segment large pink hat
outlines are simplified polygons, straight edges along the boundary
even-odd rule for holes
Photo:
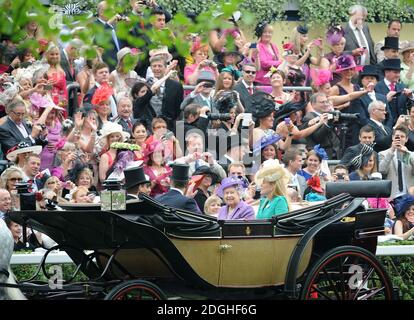
[[[361,71],[363,68],[363,66],[357,65],[356,64],[354,59],[352,55],[342,55],[337,59],[336,64],[336,68],[335,72],[337,73],[342,71],[354,68],[357,70],[355,71]]]

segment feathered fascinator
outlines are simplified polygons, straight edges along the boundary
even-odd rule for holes
[[[109,99],[113,94],[113,89],[109,86],[110,85],[106,83],[104,84],[103,84],[98,88],[96,90],[92,98],[92,99],[91,103],[94,105],[98,105],[102,102],[109,100]]]
[[[310,75],[315,86],[321,86],[325,84],[330,82],[333,79],[332,74],[330,70],[326,70],[313,68],[310,71]]]
[[[40,94],[36,92],[32,94],[31,94],[29,98],[33,108],[38,110],[40,108],[46,108],[50,106],[51,106],[56,109],[60,110],[64,110],[63,108],[56,106],[49,96],[43,96]]]
[[[326,39],[328,43],[332,46],[338,44],[344,36],[344,32],[343,28],[339,25],[335,25],[337,26],[331,26],[328,30],[326,34]]]
[[[319,157],[323,160],[328,160],[329,158],[324,148],[320,147],[320,144],[316,144],[318,145],[315,145],[313,149]]]
[[[17,95],[19,91],[19,85],[18,83],[6,82],[7,83],[3,84],[4,91],[0,92],[0,105],[6,106],[12,102],[13,100]]]
[[[201,50],[208,51],[209,48],[207,44],[202,44],[200,39],[198,38],[196,38],[193,42],[191,47],[191,51],[190,51],[193,55],[196,51]]]
[[[414,205],[414,196],[406,194],[394,200],[394,205],[397,215],[398,218],[402,217],[405,213],[408,209],[409,210],[412,205]]]
[[[305,200],[309,202],[321,201],[325,201],[326,199],[326,197],[322,195],[314,193],[309,193],[305,196]]]
[[[15,80],[18,82],[22,80],[23,79],[29,79],[32,81],[36,74],[43,74],[47,72],[50,68],[49,64],[46,63],[42,61],[37,61],[32,64],[26,68],[19,68],[15,76]]]
[[[316,175],[315,175],[308,179],[307,184],[311,189],[319,193],[324,193],[324,191],[321,185],[320,177]]]
[[[372,145],[362,144],[362,146],[359,154],[353,158],[349,161],[348,166],[352,166],[357,169],[360,169],[363,165],[367,163],[372,154],[374,150]]]
[[[265,166],[256,173],[256,178],[255,176],[256,183],[257,185],[261,185],[263,181],[271,182],[275,182],[279,180],[281,180],[284,185],[288,184],[289,180],[289,176],[286,170],[282,165],[278,164],[275,162],[271,162],[270,165]]]
[[[121,150],[117,155],[114,166],[114,172],[119,175],[127,168],[128,164],[134,161],[135,155],[133,151],[129,150]]]

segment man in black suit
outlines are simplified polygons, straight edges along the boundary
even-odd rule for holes
[[[412,90],[408,89],[405,84],[399,82],[400,78],[401,67],[401,63],[400,59],[388,59],[383,61],[384,79],[377,84],[375,88],[376,92],[387,96],[389,103],[390,107],[390,111],[393,121],[394,125],[400,115],[407,115],[407,106],[412,105],[412,101],[413,95]]]
[[[352,51],[352,56],[358,56],[360,61],[359,60],[357,64],[361,65],[376,64],[376,57],[374,49],[374,43],[372,39],[368,25],[365,22],[368,13],[366,8],[361,5],[354,5],[349,8],[350,21],[343,26],[344,32],[344,36],[346,40],[345,51]]]
[[[240,100],[244,107],[246,113],[252,113],[252,102],[251,95],[257,91],[256,87],[253,84],[256,74],[257,70],[255,65],[251,63],[243,64],[243,76],[242,80],[237,83],[233,89],[239,93]]]
[[[385,95],[378,93],[374,91],[369,91],[374,86],[378,83],[379,77],[378,71],[375,66],[371,65],[366,65],[359,75],[359,82],[365,90],[369,90],[367,94],[364,95],[357,99],[353,100],[347,112],[354,114],[355,113],[359,114],[358,121],[351,124],[358,130],[353,130],[352,141],[351,145],[358,144],[358,139],[359,129],[367,124],[370,117],[368,110],[369,104],[373,101],[382,101],[386,106],[387,111],[386,118],[384,125],[385,125],[391,128],[393,124],[393,120],[390,111],[387,99]]]
[[[102,1],[98,4],[97,9],[98,17],[94,23],[98,25],[102,25],[104,29],[104,32],[109,33],[111,41],[109,42],[110,48],[104,50],[102,60],[109,65],[111,71],[115,69],[117,61],[117,52],[124,47],[124,43],[118,36],[116,30],[116,24],[124,19],[121,15],[117,14],[111,18],[110,18],[105,15],[105,11],[108,9],[108,5],[106,1]],[[100,44],[98,40],[97,45],[103,47],[101,43]]]
[[[125,183],[124,187],[127,193],[126,200],[133,200],[138,199],[138,194],[143,193],[149,196],[151,189],[151,182],[148,176],[144,174],[144,170],[142,166],[140,167],[136,167],[128,168],[124,170],[125,179]]]
[[[180,108],[184,95],[184,91],[181,83],[171,79],[167,79],[164,84],[162,84],[151,99],[150,103],[157,115],[157,117],[163,118],[167,123],[168,129],[175,132],[175,122],[179,117],[181,111]],[[167,61],[161,56],[155,56],[150,59],[150,64],[156,81],[164,77],[167,67]]]
[[[79,58],[79,50],[82,45],[82,41],[78,39],[72,39],[64,48],[60,48],[60,53],[61,59],[60,64],[65,73],[67,83],[71,83],[76,81],[76,77],[77,73],[74,61]]]
[[[189,166],[186,164],[173,164],[172,166],[173,170],[171,180],[171,186],[170,190],[166,193],[162,195],[157,196],[156,200],[165,205],[178,209],[189,211],[195,213],[201,213],[194,199],[186,196],[186,192],[194,196],[195,194],[193,190],[187,190],[187,186],[189,179]]]
[[[11,103],[8,107],[8,115],[5,123],[0,126],[0,139],[1,147],[3,154],[6,154],[8,150],[16,145],[21,142],[26,142],[30,146],[35,145],[39,145],[43,146],[47,144],[47,140],[43,139],[42,136],[44,130],[40,124],[35,124],[31,129],[23,120],[26,113],[26,108],[23,102],[19,101],[16,101]]]
[[[120,124],[125,132],[128,132],[132,137],[132,128],[136,121],[132,116],[132,102],[130,98],[126,96],[124,96],[119,99],[117,103],[117,107],[118,117],[117,117],[112,121],[119,124]]]
[[[370,117],[367,124],[373,127],[375,132],[375,140],[376,144],[373,149],[378,152],[388,149],[391,143],[392,128],[384,125],[383,123],[386,117],[386,108],[385,104],[381,101],[374,101],[369,104],[368,110]]]
[[[395,59],[399,58],[399,38],[397,37],[386,37],[384,40],[384,46],[381,47],[381,51],[382,50],[384,55],[384,59],[380,62],[375,65],[378,71],[379,75],[379,81],[383,80],[384,76],[383,74],[384,66],[384,61],[388,59]]]

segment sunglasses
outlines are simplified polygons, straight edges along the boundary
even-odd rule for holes
[[[256,71],[245,70],[243,71],[247,74],[256,74]]]

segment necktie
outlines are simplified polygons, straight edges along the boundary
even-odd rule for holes
[[[201,168],[201,164],[199,160],[196,160],[195,163],[195,170],[198,170],[199,168],[200,166]]]
[[[402,192],[403,190],[403,183],[402,168],[402,164],[401,160],[398,160],[398,183],[399,191]]]
[[[132,123],[130,119],[128,119],[127,122],[128,128],[131,129],[132,129]]]
[[[250,87],[248,89],[250,95],[254,94],[253,93],[253,89],[254,88]]]
[[[391,85],[389,86],[390,90],[391,91],[395,91],[396,87],[395,89],[395,83],[393,82],[389,84]]]
[[[385,134],[388,135],[388,133],[384,126],[384,125],[381,124],[381,127]]]
[[[358,38],[359,44],[363,47],[368,49],[368,46],[362,34],[362,31],[358,28],[356,28],[356,33]],[[365,65],[369,65],[370,63],[370,58],[369,53],[367,53],[365,59]]]
[[[116,47],[117,51],[121,50],[120,49],[120,48],[118,40],[115,29],[114,27],[108,24],[111,28],[112,37]]]

